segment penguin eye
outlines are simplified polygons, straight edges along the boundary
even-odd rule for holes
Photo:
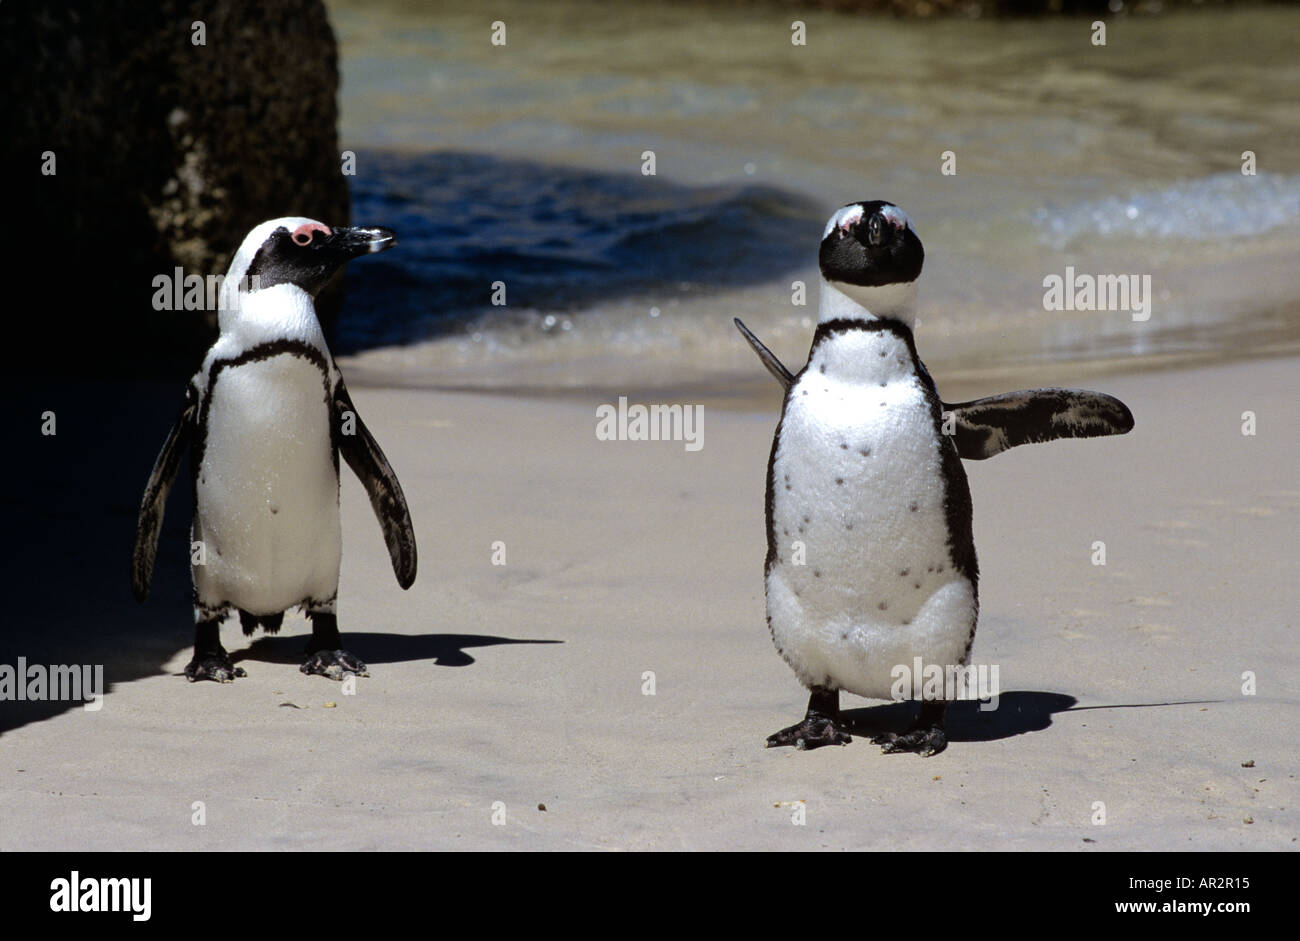
[[[308,222],[298,226],[291,234],[291,238],[295,245],[302,247],[310,245],[318,232],[325,238],[332,234],[330,227],[321,224]]]
[[[869,240],[872,245],[879,245],[882,240],[882,224],[879,215],[873,215],[870,220],[868,226],[868,232]]]

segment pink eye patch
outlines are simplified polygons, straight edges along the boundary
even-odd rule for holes
[[[318,231],[327,236],[332,234],[331,230],[328,226],[315,222],[302,224],[292,232],[291,237],[295,244],[302,246],[309,245],[314,236],[314,233]]]

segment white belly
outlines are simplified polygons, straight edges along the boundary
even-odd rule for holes
[[[221,370],[210,393],[205,447],[199,469],[194,540],[202,544],[203,563],[192,567],[200,602],[213,605],[230,603],[253,614],[276,614],[309,599],[331,599],[337,591],[341,544],[337,473],[332,456],[330,432],[331,419],[324,377],[314,364],[294,355],[282,355]]]
[[[773,463],[773,527],[777,556],[766,577],[768,612],[774,642],[805,685],[822,685],[873,698],[889,698],[892,669],[921,657],[926,664],[963,664],[976,620],[976,588],[951,560],[939,447],[949,445],[937,436],[927,398],[911,372],[886,383],[838,382],[810,368],[791,391]],[[799,564],[799,542],[803,545],[803,564]]]

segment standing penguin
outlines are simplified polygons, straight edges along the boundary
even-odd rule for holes
[[[219,624],[232,608],[238,611],[244,634],[251,635],[258,625],[275,634],[287,609],[301,606],[313,624],[302,672],[341,679],[345,672],[368,676],[366,664],[342,648],[336,615],[341,549],[338,460],[340,452],[366,488],[382,528],[398,584],[409,589],[416,576],[416,548],[412,524],[401,487],[381,449],[362,422],[327,347],[314,308],[315,295],[350,258],[391,248],[396,238],[388,228],[331,227],[307,218],[282,218],[263,223],[250,232],[235,255],[220,290],[219,337],[188,386],[185,403],[155,463],[140,508],[133,557],[132,586],[137,601],[144,601],[149,589],[165,503],[184,451],[191,448],[195,506],[191,537],[196,635],[194,656],[184,670],[188,679],[228,682],[243,674],[220,643]]]
[[[890,699],[897,665],[967,666],[978,616],[978,568],[972,533],[972,504],[961,458],[983,459],[1022,443],[1124,433],[1134,426],[1130,411],[1115,398],[1091,392],[1060,389],[1026,390],[955,405],[944,404],[914,347],[912,303],[925,252],[904,211],[885,201],[848,204],[829,220],[820,247],[821,293],[819,319],[806,366],[795,376],[737,319],[736,325],[787,392],[770,455],[766,488],[767,552],[765,568],[768,625],[776,648],[811,694],[805,720],[768,737],[768,747],[790,745],[803,749],[852,741],[838,705],[841,689],[868,698]],[[907,732],[876,736],[884,751],[932,755],[946,748],[943,699],[922,699],[918,721]]]

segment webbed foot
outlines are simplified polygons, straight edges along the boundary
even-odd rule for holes
[[[766,740],[766,747],[792,746],[799,750],[809,750],[828,745],[848,745],[853,739],[841,719],[838,703],[838,692],[820,687],[813,687],[806,715],[803,721],[771,735]]]
[[[944,725],[946,703],[939,701],[922,701],[920,718],[911,728],[902,733],[887,732],[873,738],[874,743],[882,746],[882,752],[886,754],[905,753],[915,753],[923,757],[929,757],[944,751],[948,745]]]
[[[340,682],[347,673],[364,677],[369,677],[367,665],[354,655],[342,649],[335,650],[319,650],[311,653],[301,666],[299,671],[309,675],[320,675]]]
[[[185,668],[185,675],[192,682],[203,680],[211,680],[222,683],[232,682],[236,678],[247,676],[243,669],[234,665],[226,651],[220,651],[200,654],[196,651],[195,655]]]

